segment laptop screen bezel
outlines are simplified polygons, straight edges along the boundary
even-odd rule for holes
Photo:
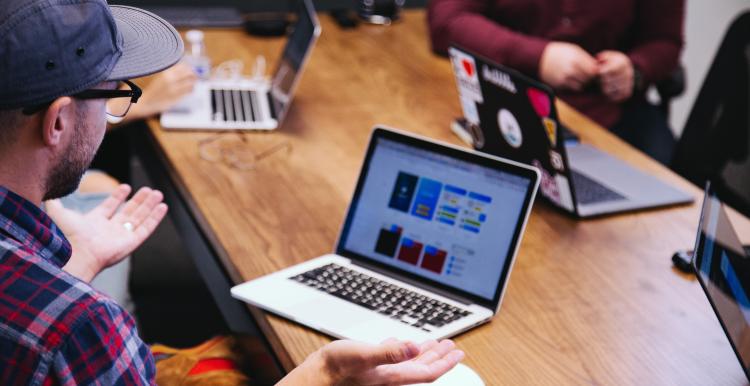
[[[341,228],[335,250],[338,255],[376,267],[381,270],[394,273],[398,276],[405,277],[423,287],[437,290],[442,293],[449,293],[490,309],[496,310],[500,302],[509,277],[509,273],[518,251],[521,237],[529,216],[540,178],[536,169],[532,167],[497,157],[420,138],[381,127],[377,127],[373,130],[355,189],[344,221]],[[345,244],[356,212],[373,155],[380,139],[385,139],[401,144],[479,165],[528,179],[529,183],[522,207],[519,216],[492,299],[488,299],[462,290],[409,272],[346,249]]]
[[[704,198],[697,233],[693,256],[691,264],[698,282],[699,282],[724,332],[726,337],[730,344],[747,379],[750,380],[750,366],[746,368],[742,357],[726,325],[722,315],[716,305],[709,291],[708,284],[704,280],[700,273],[700,269],[697,256],[701,256],[706,243],[706,236],[703,230],[705,222],[710,214],[719,215],[718,211],[721,211],[724,204],[722,200],[720,200],[709,180],[706,184]],[[715,214],[710,208],[712,199],[714,198],[719,204]],[[747,361],[750,362],[750,357]]]
[[[287,48],[291,43],[291,36],[284,47],[276,65],[276,67],[271,78],[271,88],[268,92],[270,98],[271,106],[269,106],[276,116],[274,117],[280,126],[286,116],[299,83],[304,68],[307,64],[312,53],[314,47],[321,33],[322,28],[318,19],[316,11],[311,0],[298,0],[302,6],[298,7],[301,11],[297,19],[299,23],[299,17],[303,17],[305,13],[312,22],[314,27],[312,36],[308,43],[307,48],[299,67],[296,71],[292,84],[289,90],[289,100],[286,104],[278,102],[272,91],[273,82],[281,68]],[[277,112],[276,103],[282,106],[281,110]]]

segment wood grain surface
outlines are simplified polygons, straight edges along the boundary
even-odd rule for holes
[[[457,345],[468,353],[465,363],[478,371],[488,385],[583,385],[745,385],[747,381],[718,322],[696,280],[673,269],[669,258],[675,250],[693,248],[702,192],[571,109],[558,102],[562,120],[581,135],[582,139],[694,194],[696,204],[578,221],[539,201],[535,204],[502,307],[492,322],[456,337]],[[286,122],[281,129],[270,133],[224,133],[214,142],[215,149],[246,158],[278,145],[290,147],[258,162],[252,170],[238,170],[224,162],[206,161],[199,156],[199,143],[216,133],[164,131],[155,119],[150,122],[152,132],[197,215],[236,282],[255,278],[331,251],[356,180],[371,127],[380,123],[458,144],[448,127],[450,121],[461,114],[456,89],[448,60],[430,52],[424,11],[405,11],[404,20],[388,27],[364,25],[352,30],[342,30],[326,15],[320,15],[324,30],[304,74]],[[284,40],[252,38],[237,30],[210,30],[206,32],[207,49],[214,62],[237,58],[253,64],[256,54],[264,54],[274,64]],[[257,311],[287,368],[299,362],[330,339],[292,322]]]

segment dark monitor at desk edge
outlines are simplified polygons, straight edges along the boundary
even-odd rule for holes
[[[723,203],[708,183],[706,190],[693,259],[693,266],[700,283],[712,306],[735,352],[746,375],[750,381],[750,252],[737,233],[734,221],[749,220]]]

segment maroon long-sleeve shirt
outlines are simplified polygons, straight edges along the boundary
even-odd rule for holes
[[[551,41],[564,41],[577,44],[594,56],[604,50],[616,50],[626,53],[641,73],[645,85],[665,78],[676,69],[683,44],[684,0],[431,0],[428,7],[428,19],[433,49],[443,54],[453,42],[534,77],[538,77],[540,58],[547,43]],[[608,99],[596,88],[578,93],[561,91],[558,96],[602,125],[610,127],[620,119],[622,106]]]

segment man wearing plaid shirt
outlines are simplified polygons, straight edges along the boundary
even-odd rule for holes
[[[150,235],[168,211],[160,192],[143,187],[129,201],[130,187],[122,184],[108,199],[86,214],[66,210],[56,199],[74,192],[92,159],[106,130],[106,122],[122,118],[141,94],[137,86],[126,79],[148,75],[173,65],[182,57],[183,46],[179,35],[170,25],[150,13],[131,7],[110,6],[103,0],[0,0],[0,385],[135,385],[155,383],[155,363],[149,348],[138,336],[133,318],[116,303],[87,284],[104,269],[122,260]],[[449,341],[418,344],[392,341],[377,346],[343,340],[324,346],[281,381],[281,385],[335,385],[408,384],[433,380],[453,367],[464,355]],[[56,221],[40,210],[43,201]],[[123,103],[105,103],[115,97]]]
[[[137,89],[118,90],[118,82],[159,71],[179,61],[183,50],[181,38],[171,26],[150,14],[133,8],[109,6],[102,0],[0,0],[0,385],[151,384],[155,375],[155,364],[148,346],[139,338],[133,318],[116,303],[94,289],[87,283],[103,269],[121,260],[151,234],[166,212],[161,193],[144,188],[126,203],[130,187],[121,186],[101,205],[85,215],[68,211],[55,200],[46,205],[60,220],[57,224],[40,209],[42,202],[67,195],[74,191],[100,143],[106,128],[106,113],[117,118],[128,110],[105,111],[105,102],[111,98],[122,98],[126,107],[140,95]]]

